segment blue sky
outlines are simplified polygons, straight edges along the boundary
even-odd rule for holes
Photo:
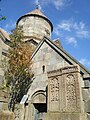
[[[60,38],[60,40],[62,44],[64,49],[71,55],[79,61],[84,65],[90,70],[90,31],[90,0],[39,0],[40,5],[39,6],[39,7],[44,14],[50,19],[53,24],[54,28],[52,35],[52,39]],[[2,0],[0,3],[0,7],[2,10],[0,14],[2,14],[6,16],[8,18],[4,21],[1,21],[0,23],[0,27],[4,29],[9,32],[15,27],[15,24],[18,18],[23,15],[35,9],[36,7],[37,0]]]

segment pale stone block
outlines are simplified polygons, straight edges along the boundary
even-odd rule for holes
[[[82,89],[82,93],[83,99],[86,103],[90,98],[90,93],[88,89]]]
[[[4,78],[5,77],[0,75],[0,85],[1,85]]]
[[[9,111],[0,110],[0,120],[14,120],[14,113]]]
[[[0,75],[3,76],[4,76],[4,70],[3,72],[2,68],[0,68]]]
[[[47,65],[47,71],[49,71],[54,70],[54,65]]]
[[[90,120],[90,114],[87,114],[87,120]]]
[[[79,113],[73,114],[75,113],[70,114],[72,113],[61,113],[63,114],[59,113],[53,112],[51,113],[49,113],[48,116],[48,120],[82,120],[80,118],[80,114]]]
[[[2,109],[3,102],[0,102],[0,109]]]
[[[89,99],[86,103],[85,101],[85,109],[87,113],[90,113],[90,101]]]
[[[90,88],[90,80],[84,80],[85,87]]]
[[[24,120],[25,110],[24,104],[21,104],[19,105],[20,109],[20,116],[19,114],[20,120]]]

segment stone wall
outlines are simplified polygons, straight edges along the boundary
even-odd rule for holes
[[[1,84],[4,74],[2,67],[2,62],[1,62],[3,58],[4,57],[2,53],[8,50],[9,46],[4,43],[3,39],[0,38],[0,82]]]
[[[4,73],[2,65],[2,61],[4,57],[5,57],[2,53],[7,51],[9,47],[8,45],[4,43],[4,38],[0,38],[0,87],[4,78]],[[7,93],[4,91],[0,89],[0,109],[7,110],[8,108],[8,93]]]
[[[85,106],[85,111],[87,114],[87,120],[90,120],[90,87],[86,88],[88,87],[84,87],[82,91],[83,99]]]
[[[28,93],[31,99],[32,94],[36,91],[40,90],[44,90],[45,92],[48,82],[47,71],[49,71],[61,68],[65,66],[68,66],[69,64],[68,62],[64,60],[65,59],[61,57],[63,56],[61,56],[55,51],[46,43],[45,42],[33,58],[33,63],[32,70],[34,73],[34,78],[35,78],[33,82],[31,87],[30,88]]]
[[[4,111],[0,110],[0,120],[14,120],[14,113],[8,111]]]
[[[18,25],[21,26],[23,26],[24,35],[27,39],[26,40],[31,38],[34,39],[38,40],[42,40],[44,36],[51,37],[51,27],[49,23],[47,21],[40,17],[36,16],[37,17],[33,16],[28,16],[23,18],[19,21]]]

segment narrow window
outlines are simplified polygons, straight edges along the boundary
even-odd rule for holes
[[[45,66],[43,64],[42,68],[44,74],[45,71]]]

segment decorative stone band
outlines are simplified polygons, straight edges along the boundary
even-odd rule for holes
[[[80,74],[80,69],[78,65],[73,66],[75,65],[71,65],[66,67],[65,67],[55,70],[47,72],[48,76],[48,79],[50,77],[64,75],[62,74],[72,73],[79,72]]]

